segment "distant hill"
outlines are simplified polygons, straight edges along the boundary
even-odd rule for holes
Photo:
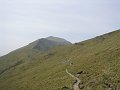
[[[51,37],[44,38],[37,40],[37,44],[33,47],[33,49],[37,49],[42,51],[46,51],[54,47],[59,46],[72,44],[70,42],[64,39],[56,37],[50,36]],[[33,43],[35,43],[34,41]]]
[[[55,37],[51,37],[40,39],[24,47],[10,53],[0,58],[0,90],[69,90],[71,89],[74,82],[74,79],[69,76],[66,72],[66,69],[71,73],[76,76],[81,72],[83,73],[79,76],[79,79],[81,79],[83,86],[84,86],[82,90],[111,90],[120,90],[120,30],[116,30],[116,31],[105,34],[79,43],[72,44],[63,39],[60,39]],[[67,42],[63,44],[63,42]],[[60,43],[59,45],[57,44]]]
[[[3,73],[4,69],[11,67],[11,65],[13,65],[20,61],[20,62],[24,62],[26,61],[31,62],[31,60],[35,60],[33,59],[37,57],[36,56],[40,54],[41,55],[51,49],[54,48],[61,46],[68,45],[72,44],[72,43],[64,39],[56,37],[50,36],[51,37],[43,38],[39,39],[29,44],[28,45],[14,51],[6,55],[1,57],[0,60],[2,60],[1,63],[2,61],[2,65],[0,67],[0,74]]]

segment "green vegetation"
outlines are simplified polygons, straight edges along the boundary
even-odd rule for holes
[[[50,51],[43,52],[33,48],[37,45],[37,41],[28,45],[28,46],[22,48],[12,52],[0,58],[0,90],[68,90],[71,88],[74,81],[65,71],[66,67],[72,74],[76,75],[79,72],[83,71],[79,78],[82,80],[84,86],[84,90],[108,90],[109,87],[111,87],[115,90],[120,90],[120,30],[118,30],[101,36],[95,37],[95,38],[71,45],[61,46],[59,46],[49,50]],[[70,63],[71,61],[72,65],[70,67]]]

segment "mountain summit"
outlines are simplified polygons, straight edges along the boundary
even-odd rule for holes
[[[56,37],[51,36],[49,37],[40,39],[32,43],[36,43],[36,45],[32,48],[35,49],[43,51],[46,51],[54,47],[59,46],[72,44],[70,42],[64,39]]]
[[[71,44],[72,43],[62,38],[55,37],[51,36],[50,36],[45,39],[50,40],[52,41],[61,43],[65,45]]]

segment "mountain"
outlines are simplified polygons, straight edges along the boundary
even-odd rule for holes
[[[0,90],[70,90],[70,88],[72,88],[73,83],[75,83],[73,78],[68,75],[66,71],[67,70],[72,74],[76,76],[80,74],[79,78],[82,82],[83,85],[81,90],[120,90],[120,38],[120,30],[116,30],[116,31],[105,34],[79,43],[56,46],[56,47],[45,50],[37,47],[41,46],[41,44],[40,40],[38,40],[24,47],[10,53],[0,58]],[[45,40],[60,41],[58,40],[57,40],[52,37],[47,37],[49,38],[45,38]]]
[[[39,39],[31,43],[26,46],[16,50],[4,56],[0,57],[0,59],[2,63],[2,65],[0,67],[0,74],[4,73],[6,70],[7,69],[13,67],[15,65],[17,64],[15,63],[23,62],[27,62],[25,61],[30,62],[31,62],[31,61],[36,59],[37,55],[39,56],[46,52],[47,54],[47,51],[53,48],[56,48],[60,46],[68,45],[73,44],[68,41],[64,39],[56,37],[50,36],[51,37],[43,38]]]
[[[47,51],[52,48],[58,46],[67,45],[72,44],[70,42],[64,39],[56,37],[50,36],[51,37],[44,38],[37,40],[37,44],[32,48],[37,49],[43,51]]]

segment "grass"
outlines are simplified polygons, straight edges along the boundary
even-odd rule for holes
[[[35,44],[31,44],[27,46],[17,50],[3,57],[1,57],[0,64],[0,71],[4,70],[10,67],[9,69],[4,72],[0,75],[0,90],[60,90],[64,89],[68,89],[63,87],[66,87],[71,88],[74,81],[73,78],[69,77],[66,73],[65,70],[67,67],[69,71],[74,75],[79,72],[82,71],[84,72],[80,77],[85,87],[85,90],[107,90],[108,88],[109,87],[105,84],[109,84],[114,88],[116,88],[116,90],[120,90],[120,39],[119,41],[120,35],[120,30],[119,30],[91,39],[78,43],[72,45],[57,47],[45,53],[40,52],[38,51],[32,50],[33,45]],[[70,67],[69,65],[68,60],[74,64]],[[19,61],[23,62],[17,64],[17,62],[21,62]]]

